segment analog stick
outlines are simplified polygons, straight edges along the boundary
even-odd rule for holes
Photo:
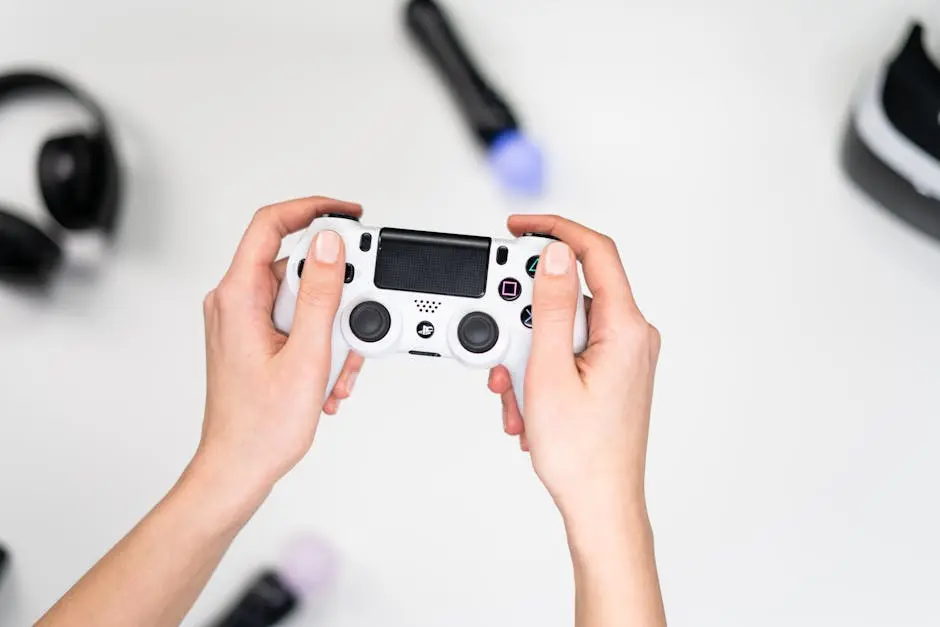
[[[365,343],[374,343],[383,339],[388,333],[391,327],[391,318],[389,312],[382,304],[372,301],[368,301],[359,304],[350,312],[349,322],[350,328],[354,336]]]
[[[499,336],[499,329],[495,320],[486,313],[478,312],[473,312],[466,315],[459,324],[457,334],[460,345],[469,352],[476,354],[481,354],[490,351],[497,343]]]

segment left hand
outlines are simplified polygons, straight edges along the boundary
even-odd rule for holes
[[[305,456],[313,442],[322,410],[333,415],[342,399],[348,397],[364,359],[351,352],[331,395],[324,394],[330,373],[332,328],[344,286],[345,254],[342,238],[332,231],[320,232],[310,247],[296,305],[294,328],[288,338],[273,327],[272,313],[279,286],[284,277],[286,259],[274,263],[284,237],[308,226],[316,216],[335,211],[359,217],[362,211],[360,205],[315,196],[260,208],[246,231],[230,267],[220,284],[208,294],[204,302],[207,362],[207,396],[203,431],[196,460],[226,474],[231,483],[266,492]]]

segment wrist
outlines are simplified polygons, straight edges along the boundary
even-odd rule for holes
[[[651,525],[647,514],[638,512],[629,517],[604,520],[576,526],[566,523],[566,529],[570,553],[576,572],[584,573],[593,573],[599,576],[609,575],[637,564],[646,562],[653,554],[653,535]]]
[[[651,542],[651,527],[644,496],[641,492],[620,491],[608,494],[590,496],[583,493],[578,501],[559,504],[563,519],[570,547],[584,556],[589,556],[623,548],[625,544],[634,545]]]
[[[265,500],[273,487],[269,482],[250,478],[243,473],[238,473],[239,464],[230,463],[206,450],[200,449],[182,474],[174,490],[185,497],[192,498],[200,503],[201,514],[213,527],[224,530],[229,529],[236,531],[246,523]]]

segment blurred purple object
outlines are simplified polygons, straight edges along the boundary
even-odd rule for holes
[[[300,599],[304,600],[319,593],[332,583],[337,569],[337,557],[332,547],[323,539],[310,535],[298,536],[288,545],[278,571],[283,580]]]
[[[529,196],[535,196],[541,194],[544,184],[543,158],[540,149],[520,132],[514,130],[502,133],[491,143],[488,153],[489,161],[502,185],[512,192]]]

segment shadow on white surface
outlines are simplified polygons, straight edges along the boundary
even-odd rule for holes
[[[11,551],[5,571],[0,577],[0,625],[9,626],[24,625],[28,623],[22,614],[25,610],[24,606],[19,602],[19,597],[21,584],[16,572],[16,561]]]
[[[120,215],[115,236],[112,263],[120,263],[122,258],[137,258],[156,263],[169,254],[171,249],[172,235],[168,228],[167,189],[172,189],[172,182],[166,170],[155,156],[158,149],[153,137],[148,134],[144,125],[129,115],[122,115],[112,114],[117,130],[115,140],[122,155],[123,186]]]

